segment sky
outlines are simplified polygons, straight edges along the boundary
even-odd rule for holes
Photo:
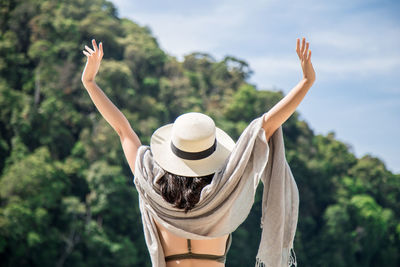
[[[359,158],[367,154],[379,157],[390,171],[400,174],[400,158],[397,154],[400,148],[400,1],[378,0],[341,0],[329,1],[307,0],[298,1],[278,0],[249,0],[245,1],[233,0],[165,0],[161,1],[113,0],[120,17],[128,18],[142,26],[148,26],[162,49],[180,60],[187,54],[194,52],[205,52],[211,55],[217,60],[222,60],[224,56],[230,55],[246,61],[254,72],[248,82],[255,85],[257,89],[280,90],[286,95],[302,78],[301,66],[295,50],[296,38],[304,37],[309,41],[312,54],[312,61],[316,74],[316,81],[297,109],[301,119],[306,121],[315,134],[324,134],[334,131],[336,139],[350,146],[351,151]]]

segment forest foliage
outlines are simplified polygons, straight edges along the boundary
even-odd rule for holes
[[[96,109],[80,80],[86,58],[81,52],[93,37],[103,42],[105,55],[96,81],[106,94],[128,119],[144,145],[148,143],[152,132],[160,126],[171,122],[180,114],[191,111],[203,112],[211,116],[219,127],[228,132],[235,140],[251,120],[267,111],[284,96],[282,91],[258,89],[247,81],[253,72],[246,61],[229,55],[220,60],[207,53],[193,52],[180,61],[164,52],[148,27],[118,16],[118,11],[112,3],[104,0],[61,0],[2,0],[0,7],[0,259],[3,266],[151,266],[150,259],[145,245],[136,189],[132,181],[133,176],[126,161],[118,136]],[[368,154],[359,159],[355,156],[350,145],[336,140],[334,132],[317,136],[296,111],[283,126],[286,156],[299,188],[300,196],[300,212],[295,241],[295,249],[299,266],[400,266],[400,175],[391,173],[380,159]],[[259,189],[251,214],[233,234],[233,243],[227,259],[227,266],[254,266],[260,235],[261,193]]]

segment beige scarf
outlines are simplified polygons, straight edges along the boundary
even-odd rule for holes
[[[267,143],[262,123],[262,117],[258,117],[250,123],[241,135],[229,157],[224,164],[215,174],[211,183],[203,188],[198,202],[195,207],[186,214],[181,209],[175,208],[163,199],[156,182],[166,173],[154,160],[149,146],[143,146],[139,147],[135,165],[134,182],[139,194],[139,204],[142,217],[145,239],[150,255],[153,267],[166,267],[163,250],[156,226],[153,219],[173,233],[184,238],[195,239],[209,239],[222,236],[235,231],[247,217],[253,204],[257,186],[260,180],[263,182],[262,213],[261,222],[262,234],[255,265],[264,267],[281,267],[296,266],[296,259],[293,248],[293,242],[297,226],[299,199],[298,189],[285,156],[285,151],[282,130],[280,126]]]

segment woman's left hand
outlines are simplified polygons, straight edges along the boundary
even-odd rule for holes
[[[98,48],[95,39],[92,40],[93,49],[85,45],[85,50],[83,50],[83,55],[84,53],[87,57],[87,61],[81,78],[82,82],[89,82],[94,81],[96,75],[99,69],[100,65],[103,55],[103,48],[102,43],[101,41]]]
[[[298,37],[297,40],[296,51],[299,58],[301,62],[301,66],[303,71],[303,79],[304,79],[312,83],[315,81],[315,72],[311,62],[311,50],[309,50],[309,42],[306,42],[305,38],[303,36],[301,46],[300,45],[300,40]]]

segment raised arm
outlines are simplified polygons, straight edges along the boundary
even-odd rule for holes
[[[138,137],[131,127],[127,119],[123,114],[109,99],[95,82],[95,78],[100,66],[103,55],[103,46],[101,41],[98,48],[95,40],[92,39],[93,49],[87,46],[83,52],[87,57],[87,61],[81,78],[83,84],[96,107],[103,117],[119,135],[125,155],[133,174],[134,172],[134,168],[137,150],[141,144]]]
[[[296,39],[296,51],[301,63],[303,74],[303,78],[291,91],[263,116],[263,127],[265,131],[266,137],[268,141],[273,134],[294,112],[306,94],[313,84],[315,80],[315,73],[311,61],[311,50],[309,50],[309,42],[305,42],[305,38],[302,38],[301,47],[300,44],[300,39]]]

